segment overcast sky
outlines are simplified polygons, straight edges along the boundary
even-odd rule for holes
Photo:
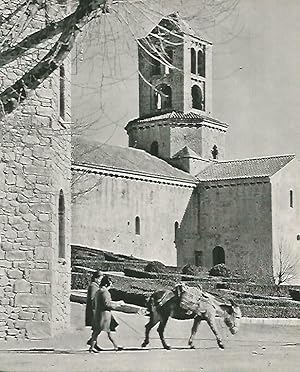
[[[201,11],[200,4],[202,0],[156,0],[153,5],[159,5],[159,10],[166,14],[171,11],[179,10],[183,17],[188,17],[189,22],[200,37],[207,38],[214,44],[213,59],[213,116],[229,124],[226,147],[226,158],[230,159],[289,153],[295,153],[300,157],[300,0],[241,0],[238,6],[229,13],[221,14],[215,21],[211,16],[211,10]],[[88,134],[110,144],[127,146],[127,137],[124,127],[128,121],[138,116],[138,83],[136,47],[131,33],[141,37],[151,29],[151,23],[157,20],[157,8],[143,9],[132,8],[130,15],[123,11],[117,20],[115,12],[103,18],[87,33],[83,33],[83,39],[77,46],[77,63],[73,70],[73,116],[87,123],[95,122],[94,130]],[[124,19],[129,19],[130,29],[127,27]]]

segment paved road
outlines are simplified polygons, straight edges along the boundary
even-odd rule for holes
[[[149,349],[145,350],[139,348],[143,338],[143,328],[146,320],[143,316],[119,314],[120,326],[118,332],[118,341],[125,347],[124,351],[118,352],[112,351],[109,343],[104,334],[100,335],[99,344],[107,350],[95,355],[88,354],[85,342],[89,335],[90,331],[82,327],[84,306],[76,304],[73,307],[73,332],[44,343],[17,344],[5,344],[5,349],[0,352],[0,371],[73,371],[94,371],[135,372],[183,371],[187,372],[196,371],[240,372],[245,371],[282,371],[287,372],[300,371],[300,326],[279,326],[242,324],[239,332],[236,336],[227,335],[225,329],[222,329],[226,349],[223,351],[218,349],[213,336],[205,324],[201,324],[196,341],[197,350],[189,350],[186,345],[191,325],[190,321],[172,321],[167,325],[166,334],[169,343],[174,347],[171,351],[162,350],[156,331],[153,331]],[[4,347],[0,343],[0,349]]]

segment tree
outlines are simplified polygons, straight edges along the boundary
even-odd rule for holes
[[[278,286],[285,283],[287,284],[291,281],[300,277],[300,257],[292,250],[288,244],[286,244],[281,240],[278,247],[277,258],[275,262],[274,269],[274,276],[275,284]]]
[[[35,89],[52,74],[55,69],[60,66],[72,49],[79,34],[88,23],[111,12],[119,12],[119,5],[123,6],[129,15],[128,5],[130,5],[137,9],[145,18],[157,13],[154,5],[165,1],[127,0],[81,0],[73,1],[73,6],[66,6],[69,0],[13,0],[8,4],[5,0],[1,0],[0,5],[3,14],[0,19],[0,71],[10,64],[21,61],[21,65],[25,61],[26,68],[9,87],[4,85],[0,91],[0,118],[10,113],[21,103],[28,98],[31,91]],[[208,18],[223,14],[227,15],[230,10],[236,6],[239,0],[199,0],[204,17]],[[160,59],[162,63],[167,64],[166,54],[159,48],[148,43],[145,47],[145,51],[156,58]],[[41,14],[45,17],[46,23],[44,27],[34,31],[30,23]],[[130,28],[130,21],[123,15],[122,20]],[[57,6],[59,11],[51,11],[51,6]],[[38,48],[40,57],[39,59],[36,52]],[[183,4],[182,0],[177,2]]]

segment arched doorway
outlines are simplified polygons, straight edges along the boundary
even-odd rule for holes
[[[213,266],[218,264],[225,263],[225,252],[223,248],[219,246],[216,246],[213,250]]]
[[[150,147],[150,154],[154,156],[158,156],[158,152],[159,146],[158,148],[158,143],[159,142],[156,141],[152,142],[152,143]]]

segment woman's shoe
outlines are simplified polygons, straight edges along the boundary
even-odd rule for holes
[[[94,347],[95,348],[91,348],[89,349],[89,353],[99,353],[99,351]]]
[[[103,350],[96,344],[94,347],[98,352]]]

